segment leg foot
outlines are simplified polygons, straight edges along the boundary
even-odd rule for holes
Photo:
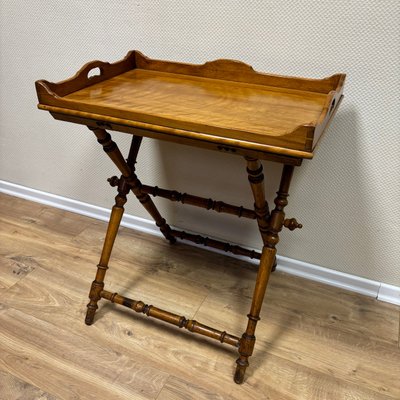
[[[88,325],[92,325],[94,321],[94,316],[96,311],[98,307],[96,303],[96,305],[92,305],[88,304],[87,309],[87,311],[85,319],[85,324]]]
[[[247,361],[241,360],[241,358],[240,358],[235,362],[237,363],[236,370],[234,376],[234,382],[238,384],[242,384],[243,383],[246,369],[249,364]]]
[[[87,305],[87,311],[85,319],[85,323],[86,325],[90,325],[94,322],[94,318],[96,311],[98,308],[97,302],[101,299],[100,293],[102,289],[103,291],[104,285],[104,284],[105,283],[94,280],[92,284],[89,295],[90,302]],[[101,271],[101,266],[100,269]]]

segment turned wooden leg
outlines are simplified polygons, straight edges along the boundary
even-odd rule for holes
[[[89,295],[90,301],[87,306],[87,311],[85,323],[90,326],[93,322],[95,313],[98,307],[97,304],[101,297],[100,294],[104,287],[104,280],[113,246],[124,211],[123,205],[126,203],[126,195],[129,191],[129,188],[126,184],[122,183],[119,188],[119,193],[115,199],[115,205],[113,206],[103,247],[99,263],[97,267],[97,271],[95,279],[92,283]]]
[[[104,150],[118,168],[122,174],[121,180],[123,177],[132,191],[154,220],[156,224],[166,239],[170,241],[171,244],[176,242],[175,238],[171,233],[171,229],[159,212],[149,195],[141,191],[142,185],[135,173],[135,165],[142,138],[138,136],[133,136],[127,161],[123,157],[115,142],[112,139],[109,133],[103,129],[97,128],[89,127],[95,134],[100,144],[102,144]],[[118,182],[118,178],[114,177],[109,180],[114,187]]]
[[[265,244],[267,237],[267,233],[269,213],[269,207],[265,197],[263,167],[260,161],[252,158],[246,157],[248,178],[253,193],[254,201],[254,207],[259,228],[260,233],[264,244]]]
[[[166,222],[159,212],[154,203],[148,194],[141,191],[141,187],[142,185],[139,179],[133,174],[131,179],[128,181],[132,191],[143,206],[152,217],[160,230],[166,239],[172,244],[176,242],[176,238],[172,234],[171,228]]]
[[[265,193],[263,181],[264,181],[263,168],[261,163],[259,160],[248,157],[246,159],[247,163],[247,167],[248,177],[253,193],[255,200],[254,206],[257,220],[261,236],[264,244],[266,243],[267,233],[267,227],[269,215],[269,209],[267,201],[265,199]],[[275,256],[272,271],[275,271],[277,266],[277,260]]]
[[[109,133],[102,129],[89,127],[95,134],[99,143],[103,146],[103,149],[122,173],[121,179],[118,180],[118,194],[115,199],[115,204],[112,209],[107,231],[100,260],[99,262],[95,279],[92,283],[91,289],[89,295],[90,302],[87,306],[87,312],[85,322],[88,326],[93,323],[95,313],[98,307],[97,304],[101,297],[100,294],[104,287],[104,280],[108,264],[112,249],[124,211],[123,205],[126,203],[126,196],[129,192],[130,188],[127,182],[131,174],[131,169],[123,157],[115,142],[113,142]],[[140,142],[135,153],[131,156],[136,158]],[[135,161],[134,159],[133,166]]]
[[[237,365],[234,377],[234,381],[239,384],[243,382],[246,369],[249,365],[248,358],[252,355],[256,339],[255,335],[255,331],[262,305],[269,277],[275,262],[276,251],[275,247],[279,240],[279,233],[283,227],[285,214],[283,210],[287,203],[288,191],[294,167],[286,164],[283,169],[279,190],[274,201],[275,207],[265,222],[259,223],[260,232],[263,238],[264,244],[257,276],[250,313],[248,315],[248,325],[240,341],[239,352],[239,357],[236,361]],[[257,160],[247,158],[249,178],[255,199],[255,210],[263,210],[267,209],[264,193],[261,163]]]
[[[140,137],[133,136],[130,149],[128,158],[127,163],[131,170],[131,175],[128,181],[132,191],[143,206],[152,217],[162,233],[167,240],[172,244],[176,242],[176,238],[172,235],[170,226],[166,222],[166,220],[162,217],[151,198],[149,195],[141,190],[142,186],[141,182],[134,173],[135,169],[134,165],[135,165],[138,152],[141,142],[142,138]]]
[[[130,178],[128,179],[128,183],[130,186],[132,191],[143,206],[152,217],[162,233],[167,240],[172,244],[176,242],[176,238],[172,235],[170,226],[166,222],[166,221],[161,215],[149,195],[141,190],[142,189],[142,185],[140,181],[137,177],[134,172],[135,168],[136,159],[141,142],[142,138],[140,137],[133,136],[130,149],[128,158],[127,163],[130,168],[131,172]]]
[[[239,384],[243,382],[246,369],[249,365],[248,358],[252,355],[256,339],[255,334],[256,325],[260,318],[259,315],[261,308],[266,288],[271,271],[276,251],[275,249],[264,246],[263,249],[256,281],[250,313],[248,315],[248,323],[246,331],[243,334],[240,341],[239,353],[239,357],[236,362],[237,364],[236,371],[234,377],[234,381]]]

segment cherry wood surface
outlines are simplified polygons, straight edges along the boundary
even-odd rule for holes
[[[203,140],[221,144],[302,158],[311,158],[318,140],[341,100],[345,75],[339,74],[323,79],[311,79],[288,77],[258,73],[245,63],[231,60],[217,60],[200,65],[184,64],[150,59],[135,51],[129,53],[125,59],[113,64],[94,61],[85,65],[73,78],[57,84],[41,80],[36,83],[39,100],[39,108],[60,114],[90,117],[98,121],[110,122],[109,118],[116,118],[113,122],[179,137],[183,143],[187,139]],[[97,68],[98,76],[89,76]]]
[[[325,94],[234,82],[154,71],[136,69],[124,73],[108,80],[67,95],[64,99],[70,107],[83,111],[100,112],[111,116],[185,129],[241,139],[268,144],[281,142],[280,137],[293,132],[305,122],[315,125],[326,99]],[[286,139],[292,141],[291,145],[303,149],[305,138],[294,133]]]

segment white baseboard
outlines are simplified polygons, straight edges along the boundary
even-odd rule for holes
[[[304,278],[316,281],[355,292],[377,298],[381,284],[381,283],[354,275],[349,274],[301,261],[288,258],[282,256],[278,256],[278,265],[282,271]]]
[[[382,283],[378,293],[377,299],[381,301],[382,301],[398,305],[400,305],[400,287],[383,283]]]
[[[345,273],[297,260],[281,256],[278,256],[278,264],[277,269],[296,276],[338,287],[373,297],[379,300],[398,305],[400,305],[400,287],[391,285]],[[108,221],[110,211],[104,208],[61,196],[56,195],[8,182],[0,180],[0,192],[61,209],[104,221]],[[155,235],[161,236],[160,230],[156,227],[153,221],[127,214],[125,214],[121,223],[122,226]],[[233,257],[243,259],[248,261],[248,258],[227,254]],[[217,250],[211,250],[219,253],[228,254]],[[190,243],[195,246],[204,247]],[[252,259],[251,262],[256,263]]]

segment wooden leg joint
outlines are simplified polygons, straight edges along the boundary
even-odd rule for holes
[[[235,373],[234,378],[235,383],[239,384],[243,383],[246,369],[249,365],[248,359],[253,353],[254,348],[256,339],[254,335],[248,334],[245,332],[242,336],[240,340],[239,353],[239,357],[236,361],[236,369]]]
[[[90,297],[93,297],[100,298],[100,294],[104,287],[104,282],[100,282],[95,280],[92,283],[92,285],[90,293]]]
[[[110,186],[115,187],[117,187],[119,183],[119,178],[117,176],[113,176],[107,179],[108,183],[109,181]]]
[[[256,338],[254,335],[251,335],[244,333],[241,338],[240,341],[239,352],[241,356],[245,356],[248,357],[252,355],[254,349]]]
[[[130,190],[130,187],[128,183],[128,178],[122,175],[119,180],[118,183],[118,193],[123,196],[126,197]]]
[[[90,326],[93,322],[95,313],[98,308],[97,302],[101,299],[101,291],[103,290],[104,286],[104,282],[94,280],[92,283],[89,295],[90,302],[87,305],[87,311],[85,319],[85,323]]]

